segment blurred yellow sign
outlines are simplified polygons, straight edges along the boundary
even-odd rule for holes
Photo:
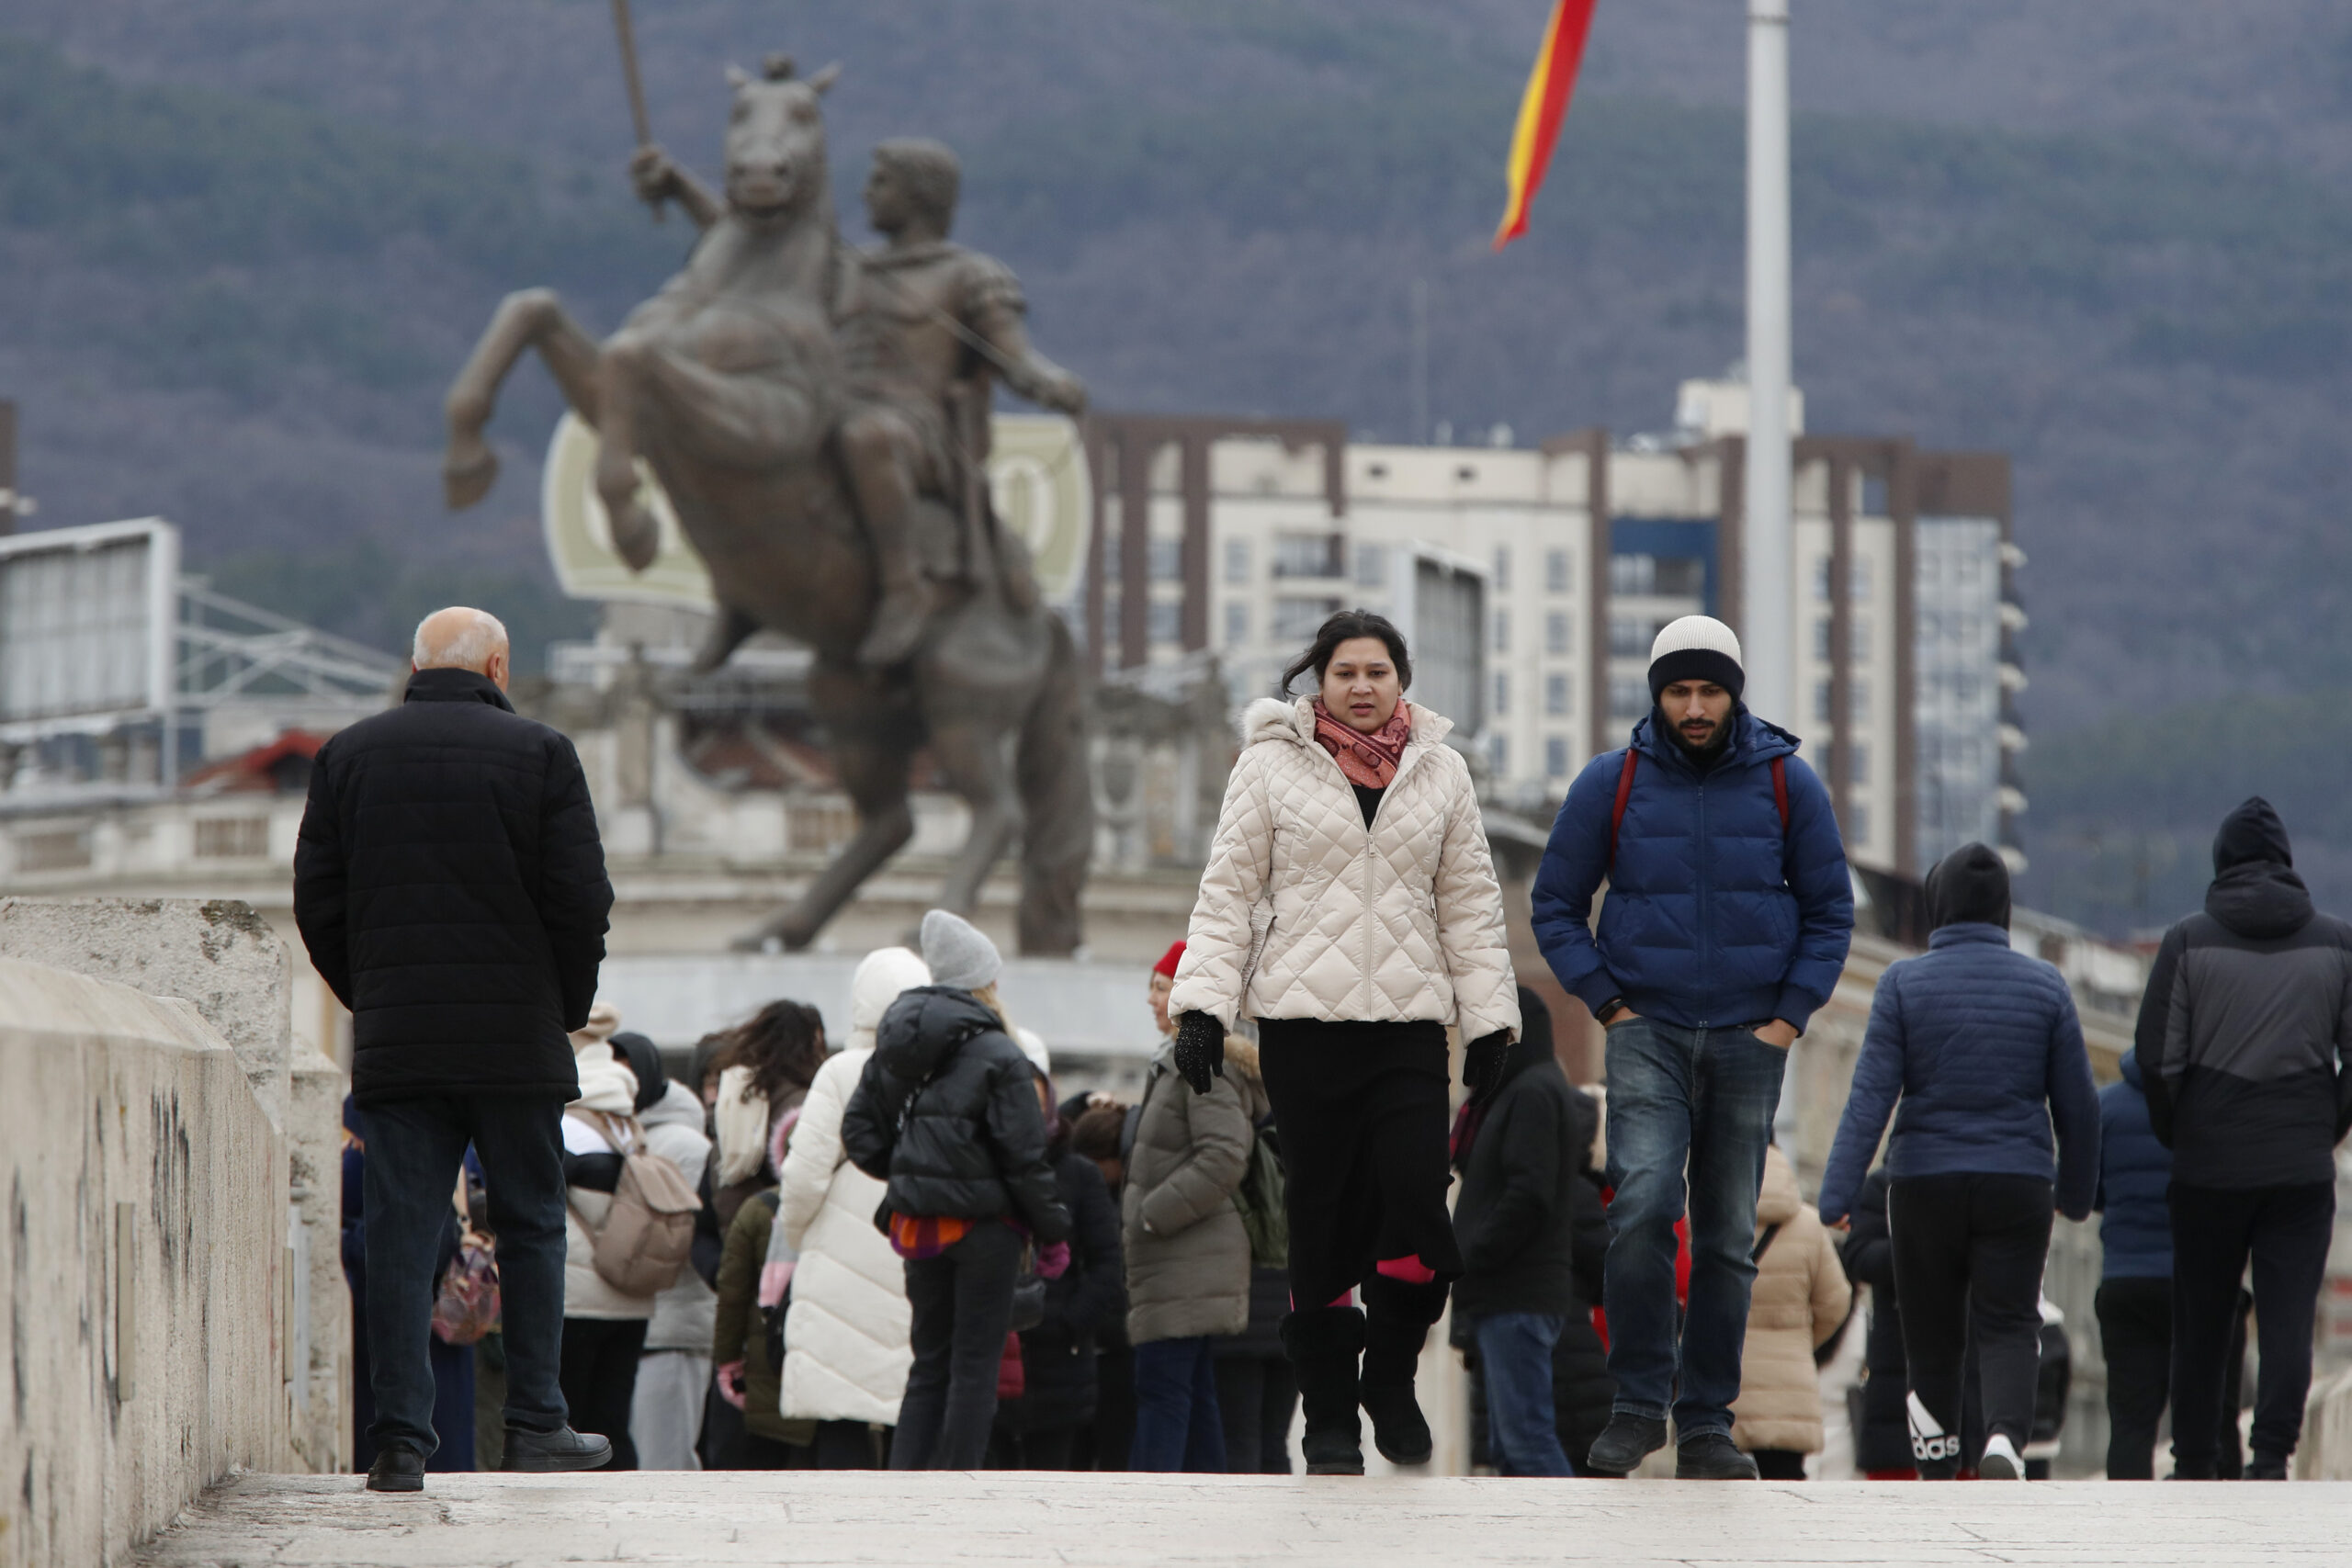
[[[643,573],[631,572],[612,548],[608,516],[593,482],[599,438],[584,423],[567,412],[555,429],[543,469],[542,520],[549,558],[560,586],[571,598],[710,607],[714,602],[708,570],[685,537],[668,499],[648,468],[639,463],[643,499],[661,525],[661,544],[654,561]],[[1092,493],[1082,440],[1074,423],[1057,415],[1011,414],[994,416],[989,477],[993,507],[1001,522],[1029,544],[1045,596],[1052,603],[1066,602],[1081,581],[1091,537]]]

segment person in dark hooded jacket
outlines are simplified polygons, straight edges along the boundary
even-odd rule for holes
[[[951,913],[933,909],[922,921],[922,954],[937,983],[903,991],[883,1017],[871,1057],[843,1115],[842,1145],[856,1167],[888,1184],[880,1224],[905,1260],[913,1360],[890,1453],[892,1469],[978,1469],[984,1461],[997,1407],[997,1381],[1025,1247],[1035,1244],[1039,1274],[1057,1278],[1068,1263],[1071,1217],[1060,1196],[1032,1066],[996,1012],[973,993],[992,988],[1001,964],[987,936]]]
[[[1000,1404],[990,1454],[989,1467],[1037,1471],[1072,1470],[1078,1436],[1095,1418],[1098,1398],[1097,1335],[1124,1313],[1125,1298],[1119,1211],[1096,1164],[1070,1148],[1071,1123],[1050,1111],[1047,1152],[1063,1201],[1073,1219],[1069,1269],[1046,1284],[1043,1320],[1020,1333],[1023,1393]],[[1051,1104],[1046,1079],[1037,1084]]]
[[[2352,1118],[2352,925],[2316,911],[2292,865],[2290,842],[2274,808],[2254,796],[2225,818],[2213,844],[2214,876],[2202,911],[2173,925],[2158,948],[2139,1016],[2134,1049],[2154,1134],[2173,1151],[2169,1202],[2174,1256],[2172,1382],[2175,1474],[2211,1479],[2216,1472],[2229,1338],[2242,1276],[2251,1258],[2260,1351],[2248,1479],[2284,1479],[2301,1431],[2312,1367],[2313,1319],[2335,1223],[2335,1147]]]
[[[1567,1476],[1576,1473],[1559,1438],[1552,1391],[1553,1356],[1569,1314],[1577,1309],[1574,1250],[1575,1193],[1593,1140],[1596,1108],[1569,1084],[1554,1055],[1548,1009],[1523,986],[1519,990],[1522,1037],[1510,1047],[1496,1087],[1483,1102],[1465,1105],[1456,1126],[1454,1161],[1464,1179],[1454,1217],[1465,1270],[1454,1288],[1454,1311],[1471,1321],[1484,1383],[1491,1458],[1506,1476]]]
[[[1967,1460],[1961,1434],[1963,1351],[1975,1340],[1988,1437],[1976,1470],[1987,1479],[2021,1479],[2031,1436],[2041,1339],[2040,1290],[2054,1210],[2078,1221],[2088,1215],[2098,1176],[2098,1126],[2096,1093],[2072,992],[2055,968],[2010,946],[2008,869],[1995,850],[1971,843],[1946,858],[1927,879],[1933,930],[1928,953],[1892,964],[1881,976],[1850,1093],[1822,1181],[1819,1213],[1833,1227],[1846,1223],[1891,1111],[1895,1123],[1887,1156],[1894,1275],[1903,1319],[1915,1444],[1922,1478],[1951,1479]]]

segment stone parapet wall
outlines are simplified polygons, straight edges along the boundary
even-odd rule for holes
[[[291,1202],[302,1231],[304,1269],[294,1325],[306,1372],[293,1400],[293,1440],[299,1468],[329,1472],[347,1467],[349,1453],[351,1306],[340,1263],[341,1107],[348,1081],[339,1067],[294,1036],[291,1007],[295,957],[258,912],[237,898],[0,898],[0,954],[131,986],[148,996],[185,998],[230,1047],[263,1111],[287,1138],[287,1171],[276,1201],[281,1210]]]
[[[291,1438],[288,1336],[294,1317],[287,1136],[255,1094],[236,1055],[190,1002],[146,996],[125,986],[0,956],[0,1158],[8,1211],[0,1231],[0,1294],[6,1298],[10,1353],[0,1364],[8,1419],[0,1428],[0,1566],[116,1563],[232,1468],[302,1469]]]

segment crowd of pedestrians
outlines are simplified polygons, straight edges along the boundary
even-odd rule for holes
[[[1928,875],[1928,946],[1880,976],[1846,1103],[1812,1201],[1775,1133],[1790,1053],[1845,973],[1855,893],[1829,795],[1792,735],[1747,710],[1737,637],[1703,615],[1665,626],[1652,649],[1650,716],[1572,782],[1536,874],[1529,915],[1550,976],[1604,1027],[1604,1088],[1569,1082],[1544,1000],[1518,981],[1474,780],[1442,716],[1412,702],[1406,639],[1378,615],[1334,614],[1270,698],[1250,705],[1189,928],[1140,981],[1160,1042],[1133,1098],[1056,1092],[1049,1043],[1018,1023],[991,939],[947,910],[857,964],[841,1039],[813,1006],[781,998],[672,1063],[595,991],[611,897],[581,764],[562,736],[512,711],[503,628],[481,611],[448,609],[419,626],[406,701],[321,750],[297,855],[296,914],[316,965],[355,1016],[344,1191],[368,1485],[415,1491],[428,1468],[1125,1470],[1360,1475],[1364,1435],[1391,1464],[1426,1464],[1435,1445],[1417,1385],[1431,1328],[1447,1317],[1471,1387],[1475,1462],[1509,1477],[1619,1477],[1667,1467],[1679,1478],[1801,1480],[1826,1441],[1821,1368],[1859,1330],[1860,1375],[1845,1408],[1856,1470],[1873,1479],[2022,1479],[2042,1472],[2064,1404],[2069,1345],[2042,1284],[2054,1221],[2100,1215],[2109,1476],[2149,1478],[2168,1407],[2176,1477],[2284,1479],[2301,1432],[2342,1138],[2352,1123],[2352,927],[2314,910],[2275,811],[2252,799],[2222,825],[2207,904],[2158,946],[2121,1080],[2098,1090],[2068,984],[2011,942],[2008,866],[1982,844],[1958,850]],[[2236,1416],[2250,1320],[2259,1367],[2245,1455]]]

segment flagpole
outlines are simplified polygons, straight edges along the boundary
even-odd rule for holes
[[[1790,726],[1807,716],[1795,711],[1790,399],[1792,341],[1788,52],[1789,0],[1749,0],[1747,230],[1747,358],[1748,416],[1745,465],[1741,626],[1747,705],[1770,721]]]

